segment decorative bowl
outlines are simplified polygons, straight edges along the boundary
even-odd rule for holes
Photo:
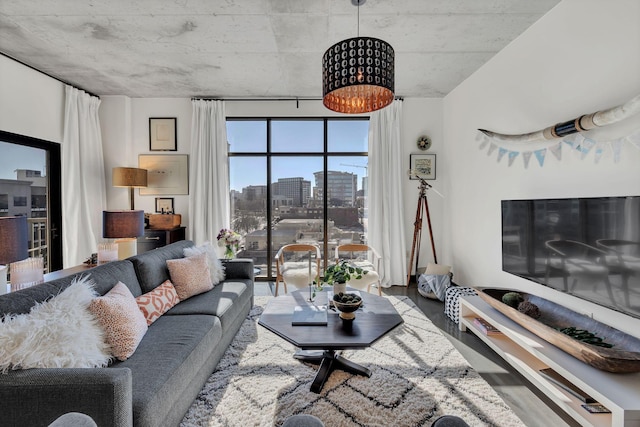
[[[354,294],[343,294],[346,295],[354,296],[358,298],[358,300],[354,302],[342,302],[334,298],[333,303],[334,307],[340,312],[340,317],[344,320],[352,320],[356,317],[354,312],[359,309],[362,304],[362,299],[358,296]]]

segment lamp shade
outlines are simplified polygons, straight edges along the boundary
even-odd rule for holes
[[[122,211],[103,211],[103,238],[129,238],[138,237],[144,235],[144,211],[140,210]]]
[[[117,167],[112,169],[112,185],[115,187],[147,187],[147,170],[145,169],[124,167]]]
[[[0,217],[0,264],[5,265],[28,258],[28,234],[27,217],[23,216],[17,217]]]
[[[395,58],[394,49],[386,42],[377,38],[363,37],[357,37],[344,40],[333,45],[324,53],[322,61],[323,83],[323,104],[330,110],[342,113],[355,114],[376,111],[390,104],[394,98],[394,64]]]

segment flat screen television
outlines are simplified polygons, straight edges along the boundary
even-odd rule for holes
[[[502,267],[504,271],[640,319],[640,196],[515,200],[501,201],[502,223]]]

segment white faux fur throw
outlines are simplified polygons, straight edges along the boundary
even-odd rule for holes
[[[104,339],[104,334],[96,319],[87,308],[92,299],[97,295],[90,280],[86,276],[75,281],[57,296],[34,306],[28,314],[5,316],[0,323],[0,372],[5,373],[9,370],[35,368],[86,368],[107,366],[110,359],[109,349]]]

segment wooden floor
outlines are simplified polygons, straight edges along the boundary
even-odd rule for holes
[[[383,289],[383,294],[408,296],[441,331],[451,341],[454,346],[480,374],[497,392],[523,422],[527,427],[563,427],[568,426],[575,427],[579,425],[562,411],[550,400],[540,392],[477,337],[469,332],[460,332],[456,324],[445,316],[443,303],[439,301],[425,298],[418,294],[416,285],[412,283],[411,287],[394,287]],[[273,284],[266,282],[255,282],[255,295],[273,295]]]

